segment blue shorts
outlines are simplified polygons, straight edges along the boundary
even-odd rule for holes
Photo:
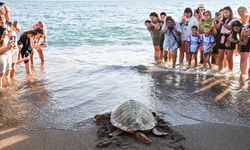
[[[189,54],[192,55],[196,55],[198,52],[199,51],[191,52],[190,50]]]

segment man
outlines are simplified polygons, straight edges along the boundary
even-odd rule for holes
[[[150,15],[151,22],[146,24],[145,24],[147,28],[147,29],[150,33],[152,38],[153,44],[155,51],[155,60],[158,62],[162,60],[162,54],[160,46],[161,45],[160,43],[161,31],[160,33],[161,29],[161,23],[159,19],[158,14],[156,12],[152,12]]]
[[[163,26],[161,31],[164,35],[164,40],[163,47],[165,51],[163,52],[168,53],[170,53],[172,57],[173,55],[172,62],[172,67],[175,68],[177,57],[177,50],[179,46],[180,37],[182,30],[180,25],[176,22],[175,22],[173,18],[169,16],[169,17],[166,18],[166,21]]]

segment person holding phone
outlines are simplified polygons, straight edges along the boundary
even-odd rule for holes
[[[219,19],[218,27],[220,28],[219,35],[219,41],[220,41],[218,46],[219,50],[219,70],[220,72],[223,68],[223,64],[224,60],[225,53],[226,54],[226,58],[228,65],[229,70],[232,71],[233,69],[233,54],[235,49],[235,45],[227,46],[225,45],[228,37],[229,37],[232,30],[232,23],[237,20],[237,19],[233,17],[233,12],[230,6],[228,6],[223,9],[223,19],[222,17],[220,21]]]

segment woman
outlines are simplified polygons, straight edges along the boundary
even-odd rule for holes
[[[233,69],[233,54],[235,49],[235,45],[233,43],[232,45],[228,47],[225,45],[228,38],[229,37],[232,30],[232,26],[231,26],[234,21],[237,19],[233,18],[233,14],[232,10],[230,6],[228,6],[223,9],[223,18],[220,19],[217,27],[220,28],[221,28],[219,33],[219,41],[220,41],[218,46],[219,50],[219,71],[221,71],[223,67],[224,57],[225,53],[228,65],[229,70],[232,71]]]
[[[181,66],[183,63],[184,57],[185,52],[186,54],[186,59],[188,62],[189,58],[189,50],[188,39],[189,37],[192,33],[192,29],[191,29],[194,25],[198,26],[198,20],[193,16],[193,12],[192,12],[191,8],[187,8],[184,10],[184,14],[182,18],[181,23],[180,23],[182,28],[181,39],[182,43],[181,44],[180,53],[179,62]]]
[[[244,25],[247,25],[249,21],[249,15],[247,14],[248,12],[246,7],[242,6],[240,6],[237,11],[238,11],[238,13],[240,17],[239,21]]]
[[[12,54],[10,50],[14,47],[17,46],[13,43],[8,43],[7,38],[7,29],[2,27],[2,23],[0,23],[0,88],[8,86],[8,75],[11,68],[11,63],[13,62],[9,61],[12,59],[10,59],[12,55],[10,54]]]
[[[21,54],[22,58],[29,57],[33,50],[33,49],[37,48],[37,46],[34,41],[34,39],[39,38],[43,35],[43,30],[39,28],[38,29],[32,30],[25,32],[21,35],[19,40],[23,45],[22,49],[21,50]],[[30,69],[30,67],[29,60],[25,61],[24,60],[26,71],[26,72],[29,76],[31,74]]]
[[[245,26],[242,31],[241,37],[239,42],[240,48],[240,65],[241,77],[243,80],[247,80],[250,76],[250,39],[249,41],[250,33],[250,20],[248,20],[248,24],[246,25]],[[249,61],[249,65],[248,74],[249,77],[247,77],[247,61]]]
[[[150,32],[153,43],[153,44],[155,51],[155,59],[158,63],[159,62],[162,60],[162,52],[160,47],[161,43],[160,39],[161,35],[161,31],[162,23],[160,22],[158,14],[156,12],[152,12],[150,15],[150,17],[151,21],[146,23],[145,25],[146,25],[148,31]]]
[[[40,29],[42,29],[44,34],[42,35],[44,36],[36,38],[36,43],[38,43],[37,51],[42,64],[44,63],[44,56],[42,48],[46,48],[48,46],[47,37],[47,32],[44,22],[40,21],[38,23],[33,26],[32,26],[31,30]],[[34,50],[30,57],[31,61],[31,64],[33,64],[33,62],[34,58],[33,60]],[[41,39],[41,38],[42,38],[42,42]]]

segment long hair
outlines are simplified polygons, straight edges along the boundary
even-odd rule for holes
[[[6,30],[6,28],[0,27],[0,38],[1,40],[4,33]],[[0,40],[0,47],[2,47],[3,43],[3,39],[1,42]]]
[[[226,8],[225,6],[223,10],[227,10],[231,13],[230,14],[229,18],[233,18],[233,12],[231,7],[230,6],[226,6]]]
[[[20,37],[20,39],[28,35],[29,34],[33,35],[34,36],[40,33],[41,34],[43,35],[44,33],[42,29],[38,28],[39,29],[31,30],[27,31],[23,33]]]

